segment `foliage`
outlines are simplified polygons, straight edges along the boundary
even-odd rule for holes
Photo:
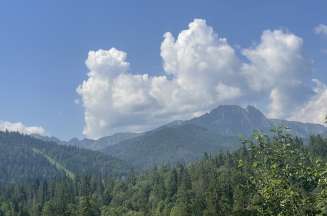
[[[123,216],[200,216],[232,215],[236,216],[259,215],[299,216],[304,215],[327,215],[327,175],[326,154],[327,140],[319,135],[311,137],[309,146],[304,145],[301,140],[288,134],[283,129],[276,129],[271,137],[258,132],[254,134],[252,140],[243,140],[243,146],[238,150],[232,153],[222,153],[215,155],[205,154],[202,159],[189,165],[179,164],[172,167],[166,166],[156,167],[140,175],[131,172],[128,178],[112,178],[96,175],[82,177],[78,176],[74,179],[65,178],[54,180],[41,180],[19,184],[5,184],[0,187],[0,215],[20,215],[33,216],[58,215]]]

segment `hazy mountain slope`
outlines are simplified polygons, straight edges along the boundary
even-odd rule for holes
[[[238,137],[223,137],[216,133],[213,133],[205,128],[188,124],[184,124],[178,127],[164,127],[159,130],[148,132],[141,136],[121,142],[117,145],[109,147],[104,150],[109,154],[124,160],[136,167],[148,168],[154,165],[160,165],[169,163],[186,162],[198,159],[206,152],[215,152],[222,150],[231,149],[236,144],[238,144]]]
[[[112,146],[117,144],[121,142],[129,139],[134,138],[140,135],[141,134],[135,133],[118,133],[113,135],[104,137],[99,139],[95,141],[94,146],[96,146],[92,149],[97,150],[101,150],[109,146]]]
[[[66,169],[77,175],[84,175],[88,174],[118,176],[125,174],[129,169],[126,163],[102,153],[73,147],[59,145],[53,142],[47,142],[28,136],[16,133],[0,132],[0,182],[17,182],[25,180],[40,179],[45,179],[64,176],[65,173],[48,160],[46,156],[59,163]]]
[[[296,122],[281,120],[272,120],[267,118],[259,110],[252,106],[245,108],[233,105],[220,106],[208,113],[196,118],[185,121],[176,121],[160,127],[133,138],[120,142],[116,145],[107,147],[103,151],[108,154],[129,162],[138,167],[150,167],[154,165],[165,163],[174,163],[182,161],[190,161],[199,158],[205,152],[215,152],[223,150],[230,150],[240,145],[239,136],[250,136],[254,130],[260,130],[268,133],[274,127],[282,125],[291,128],[290,132],[298,136],[307,137],[312,134],[323,133],[327,131],[324,126],[315,124],[307,124]]]
[[[293,121],[289,121],[276,119],[270,119],[270,120],[274,126],[285,126],[289,128],[291,133],[292,133],[297,136],[302,137],[307,137],[313,134],[325,134],[327,131],[326,127],[322,126],[324,125],[309,123],[305,123]]]
[[[86,138],[81,140],[76,138],[74,138],[66,142],[64,141],[59,141],[56,142],[63,145],[74,146],[81,148],[93,150],[97,151],[101,151],[107,147],[114,145],[122,141],[142,135],[138,133],[118,133],[113,135],[100,138],[100,139],[95,140]]]

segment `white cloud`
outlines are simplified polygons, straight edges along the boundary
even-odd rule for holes
[[[301,38],[293,34],[278,30],[272,31],[268,30],[263,32],[260,43],[256,47],[243,50],[243,54],[248,58],[249,63],[244,63],[242,70],[248,82],[251,89],[261,94],[260,97],[269,97],[270,101],[268,105],[268,116],[275,118],[285,118],[289,116],[290,112],[295,108],[305,102],[312,93],[310,85],[312,75],[309,61],[304,58],[302,53],[303,47],[303,42]]]
[[[323,83],[316,79],[312,80],[316,83],[316,88],[314,89],[316,94],[302,107],[300,107],[298,111],[293,114],[290,119],[296,120],[304,122],[312,122],[320,124],[323,124],[325,120],[325,117],[327,113],[327,86]]]
[[[233,100],[241,95],[236,73],[239,66],[239,62],[234,50],[224,38],[220,38],[214,33],[213,29],[206,24],[204,20],[196,19],[190,24],[188,29],[180,33],[176,40],[171,33],[165,33],[161,48],[161,53],[166,74],[159,76],[151,76],[147,74],[129,74],[129,64],[126,60],[127,56],[125,52],[116,49],[92,51],[89,54],[86,64],[89,70],[88,79],[77,88],[77,92],[81,95],[85,111],[85,123],[84,134],[89,137],[95,138],[123,130],[144,130],[174,119],[184,119],[192,116],[196,113],[207,111],[219,104]]]
[[[159,98],[159,95],[165,94],[165,100],[161,100],[161,103],[169,113],[183,114],[185,118],[192,116],[197,112],[205,112],[222,103],[232,102],[241,95],[240,84],[237,74],[240,62],[234,51],[225,38],[221,38],[214,32],[212,28],[206,24],[205,20],[196,19],[188,25],[188,29],[182,31],[176,39],[171,33],[165,33],[163,41],[161,45],[161,55],[165,72],[170,79],[168,84],[170,88],[166,93],[163,86],[156,92],[160,93],[154,97]]]
[[[85,120],[84,135],[93,139],[120,131],[142,131],[173,120],[190,118],[206,112],[221,104],[234,104],[255,103],[270,116],[288,118],[294,110],[306,105],[306,101],[315,95],[312,89],[312,81],[311,66],[303,56],[303,43],[302,39],[291,33],[279,30],[272,31],[268,30],[263,32],[260,42],[256,46],[242,50],[243,61],[226,39],[221,37],[202,19],[195,19],[187,28],[179,33],[176,38],[170,33],[165,33],[160,52],[165,73],[158,76],[154,76],[147,74],[137,74],[129,72],[129,64],[126,53],[114,48],[107,50],[90,51],[86,63],[88,70],[88,78],[77,89],[85,110],[84,116]]]
[[[16,123],[5,121],[0,121],[0,131],[4,131],[17,132],[30,135],[32,134],[45,135],[46,133],[45,129],[41,127],[35,126],[27,126],[20,122],[14,122]]]
[[[314,32],[317,34],[321,35],[325,35],[326,37],[327,33],[327,25],[324,24],[320,24],[314,28]]]

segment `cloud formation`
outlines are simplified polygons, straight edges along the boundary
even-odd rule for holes
[[[244,63],[242,67],[242,71],[248,82],[249,87],[255,92],[260,93],[262,97],[269,97],[270,100],[267,105],[268,107],[267,113],[269,117],[276,118],[287,118],[294,109],[306,101],[310,97],[313,92],[310,86],[312,73],[309,62],[303,57],[302,48],[303,50],[303,42],[301,38],[293,34],[277,30],[274,31],[266,30],[262,34],[260,43],[255,47],[243,50],[243,55],[248,59],[250,63]]]
[[[20,122],[14,122],[16,123],[5,121],[0,121],[0,131],[18,132],[24,134],[32,135],[31,134],[45,135],[46,133],[45,129],[41,127],[35,126],[27,126]]]
[[[327,36],[327,25],[323,24],[320,24],[314,28],[314,31],[316,34],[323,35]]]
[[[280,30],[267,30],[263,32],[259,43],[238,53],[228,42],[226,38],[220,37],[203,19],[196,19],[189,24],[188,28],[180,32],[176,38],[169,32],[165,33],[160,50],[165,74],[157,76],[149,75],[152,73],[136,74],[130,72],[126,53],[114,48],[107,50],[90,51],[86,63],[88,70],[87,79],[76,88],[85,109],[84,116],[85,120],[84,135],[91,138],[96,138],[120,131],[143,131],[173,120],[190,118],[205,113],[221,104],[255,104],[271,117],[288,118],[295,116],[294,111],[299,112],[307,106],[307,101],[315,100],[319,93],[313,89],[311,66],[308,60],[303,57],[303,40],[294,34]]]
[[[291,119],[306,122],[322,123],[326,120],[325,119],[327,112],[327,86],[323,83],[316,79],[312,80],[315,82],[316,86],[314,90],[316,94],[302,107],[289,118]]]

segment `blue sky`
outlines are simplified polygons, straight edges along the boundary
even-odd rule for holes
[[[322,50],[327,48],[327,36],[314,34],[313,28],[319,24],[327,24],[327,2],[323,0],[311,1],[227,1],[218,0],[208,1],[119,1],[71,1],[67,0],[47,1],[0,1],[0,24],[1,28],[0,39],[1,56],[0,61],[1,70],[0,89],[1,108],[0,113],[0,120],[14,122],[22,122],[27,125],[35,125],[44,127],[49,134],[66,139],[77,136],[82,137],[84,122],[84,108],[79,104],[75,104],[74,100],[80,98],[76,91],[77,86],[87,79],[85,62],[89,50],[108,49],[115,47],[128,53],[128,62],[133,73],[147,73],[154,75],[163,74],[162,60],[160,56],[160,45],[163,40],[163,33],[170,32],[176,36],[195,18],[203,18],[222,37],[226,37],[233,47],[249,47],[258,42],[263,31],[267,29],[281,29],[293,33],[302,38],[304,42],[303,49],[306,57],[314,62],[312,66],[314,77],[325,83],[327,82],[326,68],[327,68],[326,54]]]

